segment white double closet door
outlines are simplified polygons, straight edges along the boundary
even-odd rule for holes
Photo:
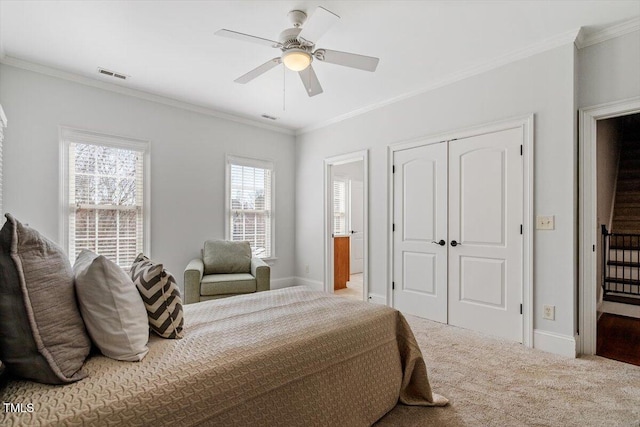
[[[521,153],[524,135],[521,127],[461,139],[394,151],[393,198],[394,207],[393,292],[394,306],[404,312],[436,321],[475,330],[520,342],[523,338],[522,310],[523,262],[522,222],[523,218],[523,163]]]

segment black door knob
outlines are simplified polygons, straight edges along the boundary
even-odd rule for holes
[[[450,244],[451,244],[452,247],[454,247],[458,245],[458,242],[456,240],[452,240]]]

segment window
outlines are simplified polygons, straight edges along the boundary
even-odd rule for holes
[[[347,234],[347,181],[334,178],[333,185],[333,235],[343,235]]]
[[[227,230],[228,239],[234,241],[249,241],[254,256],[262,258],[273,258],[273,199],[273,164],[265,161],[252,159],[227,156],[227,205],[228,209]]]
[[[65,199],[62,203],[66,210],[63,227],[67,251],[72,262],[83,249],[88,249],[106,257],[125,269],[130,267],[139,252],[148,252],[148,222],[145,218],[145,207],[148,203],[146,179],[148,144],[144,142],[106,136],[84,131],[63,128],[63,162],[65,162]]]

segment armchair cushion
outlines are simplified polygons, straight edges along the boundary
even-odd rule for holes
[[[249,242],[237,242],[218,240],[210,240],[205,242],[203,254],[204,270],[204,275],[215,274],[240,273],[251,273],[251,259],[252,255]]]
[[[250,273],[233,273],[231,274],[223,274],[205,275],[202,280],[200,293],[204,296],[249,293],[256,292],[256,280]]]

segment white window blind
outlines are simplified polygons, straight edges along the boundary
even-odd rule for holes
[[[68,200],[69,204],[68,235],[69,254],[73,261],[82,249],[88,249],[106,257],[121,267],[128,269],[138,253],[144,251],[144,190],[144,151],[142,150],[75,142],[69,142],[68,147]]]
[[[333,235],[345,235],[347,232],[346,218],[347,194],[347,183],[344,181],[334,179],[333,186]]]
[[[229,211],[229,219],[228,239],[234,241],[249,241],[254,256],[262,258],[272,257],[272,217],[273,167],[271,163],[257,160],[229,157],[228,161]]]

